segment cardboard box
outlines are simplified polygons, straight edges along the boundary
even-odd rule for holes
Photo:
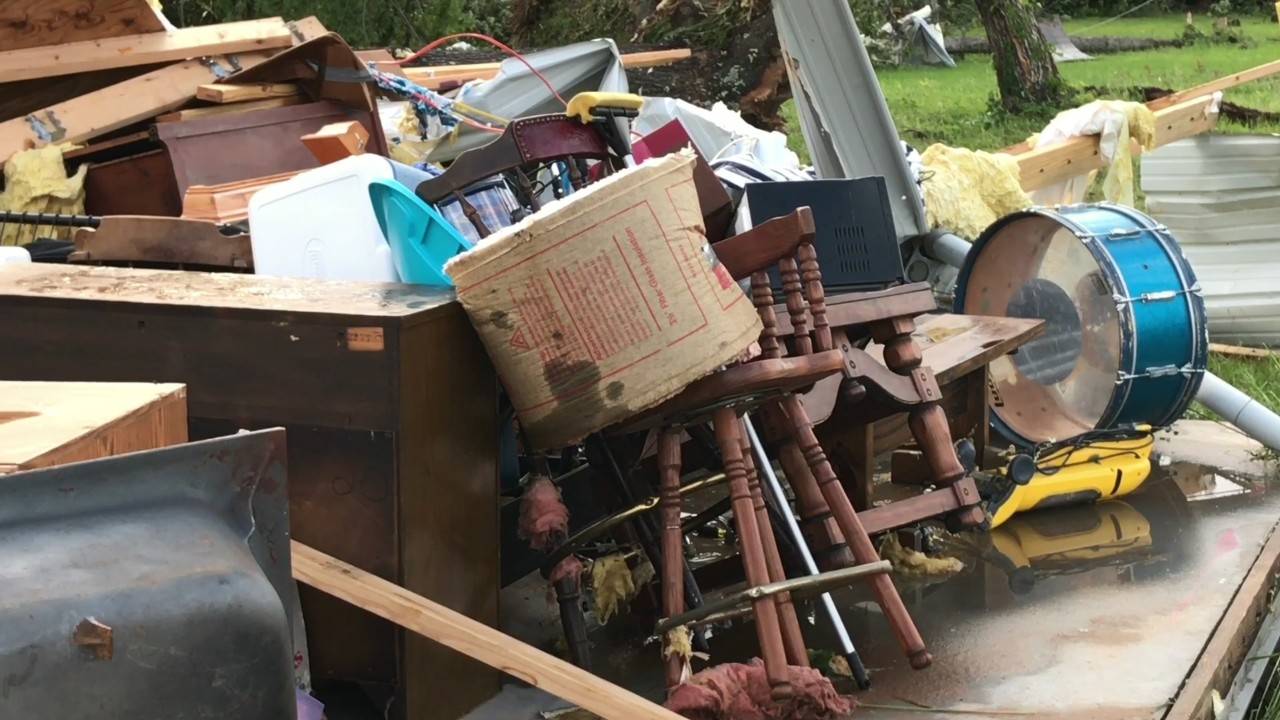
[[[450,262],[446,269],[456,284],[458,297],[482,339],[513,402],[528,440],[538,449],[564,446],[670,398],[690,383],[734,359],[757,338],[762,328],[752,303],[716,259],[706,241],[693,178],[694,157],[686,152],[653,160],[600,181],[487,238],[482,245]]]

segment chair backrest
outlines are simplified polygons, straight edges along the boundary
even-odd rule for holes
[[[416,189],[416,195],[430,203],[437,203],[450,196],[457,198],[468,218],[482,238],[490,232],[463,194],[465,188],[492,176],[513,171],[518,190],[525,195],[533,210],[539,209],[537,198],[523,169],[551,162],[564,161],[572,188],[578,190],[588,182],[582,164],[587,160],[602,160],[608,170],[616,169],[607,143],[596,123],[585,124],[575,118],[554,114],[525,117],[513,120],[499,137],[489,144],[461,153],[440,176],[421,182]]]
[[[713,245],[716,255],[734,279],[750,278],[751,296],[764,327],[759,341],[765,358],[781,357],[786,350],[779,342],[773,292],[768,272],[775,264],[783,280],[783,293],[793,330],[792,339],[795,352],[801,355],[833,349],[832,336],[826,315],[825,294],[813,241],[816,231],[810,207],[802,207],[789,214],[769,221]]]

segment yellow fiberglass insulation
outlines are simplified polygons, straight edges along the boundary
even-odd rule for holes
[[[70,145],[49,145],[16,153],[4,163],[5,190],[0,193],[0,211],[38,213],[83,214],[85,205],[84,183],[88,167],[83,163],[74,175],[67,177],[63,161],[63,151],[74,148]],[[5,224],[0,235],[0,245],[14,245],[30,242],[34,237],[32,225]],[[40,227],[40,237],[68,238],[71,230]]]
[[[1033,203],[1020,186],[1017,162],[1011,156],[934,144],[925,150],[921,158],[925,168],[923,191],[929,226],[936,228],[946,228],[967,239],[974,240],[992,223],[1005,215],[1030,207]]]
[[[597,559],[592,563],[591,572],[592,586],[594,590],[594,607],[597,617],[601,623],[605,623],[636,595],[637,589],[625,553],[618,553]]]

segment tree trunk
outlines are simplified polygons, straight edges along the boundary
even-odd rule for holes
[[[1034,106],[1056,104],[1064,96],[1064,87],[1050,49],[1036,24],[1033,11],[1023,0],[976,0],[976,5],[983,22],[991,50],[1003,107],[1011,113],[1017,113]]]

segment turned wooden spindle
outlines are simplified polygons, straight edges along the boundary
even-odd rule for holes
[[[779,582],[787,579],[757,470],[753,457],[749,437],[744,427],[740,426],[739,431],[742,442],[742,454],[749,489],[762,542],[770,582]],[[808,655],[799,621],[790,593],[781,593],[773,597],[777,606],[787,660],[791,665],[809,667]]]
[[[912,408],[908,415],[908,425],[917,444],[920,448],[936,485],[950,485],[964,477],[965,473],[952,445],[950,427],[944,411],[938,402],[941,398],[934,398]],[[872,323],[870,327],[873,339],[882,345],[885,364],[889,369],[901,375],[910,375],[922,365],[923,353],[911,334],[916,330],[914,320],[909,317],[899,317]]]
[[[879,556],[815,435],[807,414],[796,395],[788,395],[782,401],[785,411],[791,420],[790,430],[808,465],[858,564],[877,563]],[[931,664],[932,659],[891,578],[886,574],[876,574],[870,580],[876,599],[913,668],[921,669]]]
[[[795,352],[799,355],[807,355],[813,353],[814,345],[808,328],[808,309],[804,294],[804,288],[801,282],[801,271],[795,259],[791,257],[781,258],[777,263],[782,282],[785,302],[792,325]]]
[[[746,473],[738,427],[738,418],[732,408],[720,408],[715,411],[713,418],[714,431],[728,483],[735,524],[739,537],[740,553],[749,587],[756,587],[769,583],[769,576]],[[772,697],[776,700],[788,699],[792,694],[785,650],[782,642],[777,605],[771,597],[761,597],[752,601],[757,636]]]
[[[813,345],[818,352],[829,350],[834,346],[825,303],[825,291],[822,285],[822,276],[818,262],[816,249],[812,243],[804,243],[799,246],[797,254],[804,295],[809,307],[809,312],[813,325]]]
[[[675,428],[663,428],[658,438],[657,459],[659,474],[660,520],[662,524],[661,546],[662,558],[662,610],[665,617],[672,617],[684,612],[684,577],[683,532],[681,524],[681,499],[680,492],[681,458],[680,431]],[[681,683],[684,659],[672,652],[666,659],[666,680],[669,691],[673,690]]]
[[[778,338],[777,320],[773,305],[773,296],[771,284],[768,274],[764,272],[756,272],[751,275],[750,280],[751,296],[753,304],[756,308],[762,322],[763,328],[758,340],[762,350],[762,356],[766,358],[780,358],[783,354]]]

